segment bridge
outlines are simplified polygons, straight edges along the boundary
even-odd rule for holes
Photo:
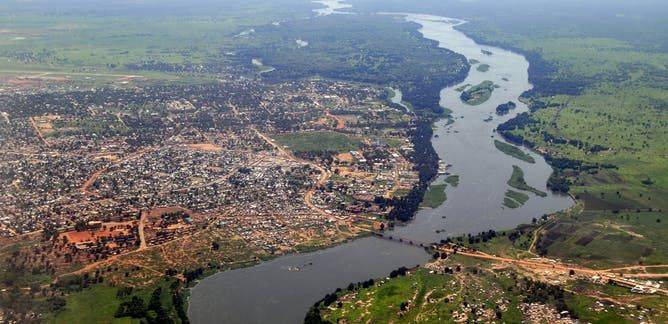
[[[375,237],[407,245],[418,247],[427,248],[431,248],[436,247],[437,243],[417,240],[403,237],[391,234],[375,231],[371,231],[372,235]]]

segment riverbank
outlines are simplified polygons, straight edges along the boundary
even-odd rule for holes
[[[429,184],[436,175],[439,157],[452,165],[451,173],[460,175],[459,186],[448,186],[448,203],[433,209],[422,209],[406,226],[398,226],[386,234],[418,242],[437,242],[454,234],[475,233],[493,228],[512,228],[539,215],[567,208],[571,201],[555,195],[528,200],[525,205],[510,212],[503,208],[504,189],[512,171],[512,165],[519,162],[526,171],[526,181],[534,187],[543,189],[551,170],[540,156],[534,156],[536,163],[529,167],[499,151],[490,137],[496,124],[516,115],[512,113],[491,122],[482,121],[489,113],[493,114],[498,104],[514,100],[529,87],[527,71],[528,63],[519,55],[494,48],[486,48],[494,53],[495,62],[485,55],[484,60],[492,67],[484,76],[506,87],[496,90],[487,102],[473,108],[462,103],[452,93],[458,84],[464,83],[479,84],[480,72],[473,69],[457,84],[451,84],[440,92],[440,106],[452,109],[455,124],[434,115],[422,116],[423,134],[419,135],[426,156],[436,162],[433,169],[428,164],[420,176]],[[290,322],[300,321],[308,308],[316,300],[330,292],[354,282],[385,276],[392,269],[424,263],[429,256],[422,249],[375,238],[366,238],[314,253],[280,258],[254,267],[220,273],[206,279],[193,289],[190,311],[194,323],[207,323],[215,319],[224,319],[228,322],[261,322],[265,321]],[[452,29],[452,25],[462,22],[446,18],[420,15],[411,17],[412,22],[419,26],[418,33],[443,47],[448,47],[456,52],[477,53],[470,55],[482,60],[480,46]],[[310,264],[298,272],[286,270],[300,264]],[[395,215],[405,217],[411,213],[397,211]],[[518,105],[517,111],[526,110],[526,106]],[[471,197],[488,197],[481,201]]]

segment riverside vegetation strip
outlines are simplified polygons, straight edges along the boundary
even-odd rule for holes
[[[498,140],[494,140],[495,147],[506,154],[526,162],[531,163],[535,163],[534,158],[517,147],[511,144],[506,143]]]
[[[467,320],[486,322],[501,321],[514,323],[539,316],[545,320],[566,320],[572,317],[585,321],[618,322],[646,314],[647,310],[630,309],[621,311],[612,305],[597,303],[596,298],[577,294],[555,285],[543,283],[530,277],[518,274],[509,268],[498,267],[493,271],[484,271],[494,266],[490,262],[473,260],[453,255],[441,260],[440,255],[436,254],[437,259],[421,268],[408,270],[404,268],[393,271],[388,277],[357,283],[330,294],[314,305],[306,316],[305,323],[368,322],[388,323],[399,322],[454,323]]]

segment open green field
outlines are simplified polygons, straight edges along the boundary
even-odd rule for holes
[[[133,319],[129,317],[121,318],[115,318],[114,315],[122,300],[116,297],[118,289],[104,285],[96,285],[80,292],[71,295],[66,299],[67,303],[64,310],[60,312],[54,317],[48,320],[48,322],[55,323],[140,323],[139,319]]]
[[[522,225],[513,230],[500,232],[504,233],[485,242],[480,242],[473,245],[476,249],[497,255],[516,258],[527,257],[537,254],[560,259],[566,262],[580,264],[591,268],[600,269],[638,265],[668,264],[668,256],[665,252],[668,248],[665,238],[668,233],[668,212],[637,212],[619,213],[584,210],[579,206],[573,210],[559,213],[555,218],[547,221],[541,220],[534,224]]]
[[[170,285],[175,282],[171,280],[165,280],[156,285],[152,285],[150,289],[144,288],[137,288],[133,289],[113,287],[105,284],[97,284],[72,293],[66,298],[66,307],[47,319],[49,323],[144,323],[147,318],[134,318],[130,316],[119,316],[118,311],[122,303],[131,301],[134,296],[143,301],[143,308],[138,307],[137,312],[146,312],[145,317],[156,316],[149,314],[160,306],[165,313],[173,319],[178,319],[174,309]],[[159,298],[155,299],[153,295],[159,288]]]
[[[504,153],[511,156],[526,162],[531,163],[535,163],[534,158],[517,147],[513,145],[497,140],[495,140],[494,143],[495,147]]]
[[[437,208],[447,200],[447,196],[444,190],[447,188],[447,184],[432,184],[429,188],[425,194],[421,206],[431,208]]]
[[[278,135],[274,136],[275,140],[282,145],[296,152],[335,152],[340,153],[358,149],[362,143],[359,139],[341,133],[331,132],[305,132],[299,133]]]
[[[664,212],[639,212],[617,213],[593,211],[586,211],[578,215],[561,219],[553,225],[547,227],[537,246],[542,253],[568,260],[573,260],[585,265],[598,268],[638,264],[668,264],[668,243],[665,239],[668,234],[668,214]]]
[[[513,171],[511,177],[508,181],[508,185],[519,190],[531,192],[538,196],[544,197],[548,195],[544,192],[530,186],[526,183],[524,178],[524,174],[521,168],[513,164]]]
[[[119,76],[141,76],[156,80],[189,78],[219,73],[237,61],[232,52],[239,35],[255,26],[269,24],[276,21],[309,15],[316,4],[294,0],[262,1],[263,0],[210,2],[198,0],[187,4],[181,1],[145,1],[133,3],[115,0],[103,2],[93,1],[82,3],[65,1],[57,5],[51,2],[39,0],[28,5],[19,1],[9,1],[3,4],[4,10],[0,11],[0,24],[4,30],[0,35],[0,75],[43,75],[46,71],[54,76],[80,77],[104,84],[107,76],[114,80]]]
[[[668,208],[665,197],[668,197],[668,128],[668,111],[664,108],[668,102],[668,94],[664,91],[648,88],[638,88],[616,89],[608,87],[609,94],[590,93],[575,97],[558,96],[546,101],[547,105],[555,107],[538,110],[533,116],[535,126],[519,129],[513,132],[542,147],[547,147],[553,154],[593,164],[611,164],[616,168],[575,174],[571,177],[573,193],[584,197],[593,196],[597,199],[588,199],[592,209],[620,209],[652,206],[658,208]],[[557,143],[551,138],[561,138],[567,140]],[[608,203],[597,202],[602,199]]]

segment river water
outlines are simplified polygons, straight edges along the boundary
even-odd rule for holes
[[[459,186],[446,189],[448,200],[438,208],[420,210],[414,220],[405,226],[398,227],[388,234],[423,242],[435,242],[448,236],[484,231],[490,229],[507,229],[545,214],[568,208],[573,203],[568,197],[550,194],[543,198],[534,196],[522,207],[513,210],[503,207],[503,199],[512,170],[512,165],[518,165],[524,170],[526,183],[547,192],[545,185],[551,169],[539,155],[529,152],[536,160],[536,164],[529,164],[506,155],[494,147],[494,127],[528,108],[516,99],[532,86],[528,83],[528,63],[523,56],[494,47],[479,45],[454,28],[461,20],[425,15],[400,14],[407,20],[421,24],[420,31],[424,37],[437,41],[444,47],[491,66],[488,72],[477,71],[474,65],[463,84],[477,84],[487,79],[500,86],[486,103],[472,107],[461,102],[455,86],[443,89],[441,93],[441,105],[452,110],[455,122],[450,124],[445,120],[437,122],[433,144],[441,159],[453,166],[447,171],[460,176]],[[251,267],[219,273],[203,280],[191,290],[189,317],[193,323],[300,323],[309,307],[326,294],[354,282],[386,276],[392,270],[402,266],[412,266],[426,262],[429,257],[423,249],[376,238],[368,237],[313,253],[286,256]],[[494,114],[496,106],[509,101],[517,102],[517,108],[506,116],[499,117]],[[483,49],[493,54],[482,54]],[[442,175],[436,182],[444,181]]]
[[[352,7],[352,5],[344,3],[342,0],[317,0],[312,2],[317,3],[326,7],[312,10],[319,16],[325,16],[333,14],[349,14],[349,12],[339,11],[340,9],[344,9]]]

